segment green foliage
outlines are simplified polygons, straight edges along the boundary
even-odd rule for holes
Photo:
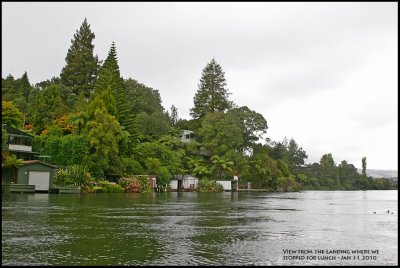
[[[199,177],[200,179],[204,179],[210,176],[212,172],[211,169],[207,163],[207,162],[202,159],[194,158],[187,157],[187,163],[190,174],[191,174],[196,177]]]
[[[288,164],[289,170],[293,172],[293,171],[297,171],[299,167],[301,167],[305,162],[304,160],[308,158],[307,154],[306,153],[303,149],[303,148],[298,146],[298,145],[293,138],[289,141],[288,147],[287,145],[287,150],[285,159]]]
[[[86,18],[85,19],[80,28],[74,35],[74,37],[71,41],[71,45],[65,59],[67,64],[63,68],[60,75],[62,83],[67,86],[72,88],[73,92],[76,96],[83,92],[86,98],[89,98],[96,79],[99,67],[99,63],[97,55],[93,56],[94,45],[92,44],[95,34],[91,30]]]
[[[301,189],[301,184],[297,182],[291,177],[279,177],[277,180],[277,191],[283,191],[287,192],[300,191]]]
[[[95,111],[93,120],[88,122],[90,142],[91,147],[96,154],[110,160],[114,157],[118,157],[121,148],[124,148],[125,145],[129,136],[127,132],[122,128],[114,116],[110,115],[104,107],[100,107]]]
[[[32,87],[29,81],[28,76],[26,70],[20,79],[14,80],[14,77],[10,74],[5,78],[7,79],[2,79],[2,100],[7,101],[12,101],[17,108],[24,114],[26,114],[28,110],[28,100]]]
[[[12,174],[13,178],[12,178],[14,182],[16,182],[17,170],[18,168],[24,164],[23,160],[21,159],[16,159],[18,158],[14,155],[10,155],[8,156],[7,156],[2,164],[2,168],[11,169],[13,170]]]
[[[171,109],[170,115],[169,113],[169,118],[172,125],[174,125],[178,122],[179,118],[178,116],[178,112],[177,108],[173,105],[172,104],[170,111]]]
[[[154,142],[146,142],[142,143],[135,147],[135,159],[140,163],[142,167],[146,167],[149,160],[148,159],[158,159],[160,165],[159,167],[163,166],[167,168],[168,171],[171,176],[178,174],[181,174],[182,168],[182,162],[183,152],[180,150],[175,150],[167,145],[169,144],[156,141]],[[158,175],[155,173],[151,173],[157,170],[148,170],[149,174]],[[150,160],[153,161],[155,164],[154,160]]]
[[[80,165],[71,165],[66,168],[66,172],[70,179],[71,180],[72,180],[74,185],[79,186],[88,186],[92,183],[93,179],[92,179],[91,175],[86,166]]]
[[[222,156],[231,149],[236,150],[240,149],[243,145],[243,138],[241,130],[237,121],[231,117],[226,115],[222,112],[218,112],[214,113],[207,113],[204,118],[202,122],[201,128],[199,129],[199,133],[200,142],[202,142],[203,146],[204,153],[210,155],[217,155]]]
[[[216,177],[218,179],[223,179],[231,177],[233,177],[232,171],[233,171],[234,162],[230,161],[223,157],[220,157],[216,155],[215,155],[211,157],[212,165],[211,171],[212,177]]]
[[[33,149],[44,155],[51,157],[45,161],[52,163],[56,165],[65,166],[77,164],[83,164],[87,158],[89,153],[89,137],[86,135],[77,135],[73,134],[64,136],[62,136],[62,133],[53,133],[49,131],[46,135],[39,136],[35,137],[33,144]]]
[[[201,192],[223,192],[223,186],[215,181],[211,181],[207,179],[200,179],[198,185],[198,191]]]
[[[195,119],[204,117],[207,113],[222,112],[226,111],[233,106],[232,102],[227,99],[231,95],[226,87],[226,82],[225,78],[224,73],[221,67],[213,58],[206,66],[203,70],[198,89],[194,97],[194,107],[192,108],[190,113]]]
[[[57,186],[64,186],[75,185],[75,183],[68,172],[67,173],[66,169],[61,168],[57,170],[55,177],[53,181],[53,184]]]
[[[162,165],[159,159],[150,157],[149,156],[146,160],[145,164],[147,171],[148,174],[156,175],[157,180],[157,184],[161,186],[161,185],[165,185],[169,183],[171,176],[171,175],[167,167],[163,166]]]
[[[113,183],[111,183],[108,181],[103,180],[98,182],[98,187],[101,187],[101,191],[100,189],[99,192],[106,193],[124,193],[125,191],[125,190],[121,185]]]
[[[136,122],[138,126],[141,130],[144,135],[146,141],[153,141],[159,139],[163,136],[169,134],[167,133],[171,130],[171,126],[168,117],[164,114],[159,112],[155,112],[150,114],[143,112],[136,116]]]
[[[124,81],[126,95],[131,105],[131,113],[135,115],[142,113],[150,114],[157,113],[163,113],[164,110],[159,92],[156,90],[146,86],[140,83],[133,79],[130,78]]]
[[[367,164],[366,161],[366,157],[363,157],[362,160],[362,176],[364,179],[367,175],[366,174],[366,168]]]
[[[31,93],[32,97],[30,96],[31,107],[30,110],[30,119],[37,133],[39,133],[47,127],[51,126],[56,119],[61,117],[69,112],[69,108],[66,103],[61,93],[63,90],[64,85],[52,83],[41,90],[35,90]]]
[[[4,125],[2,125],[2,150],[4,150],[8,148],[8,137],[7,132],[4,127]]]
[[[2,104],[2,125],[6,124],[15,128],[20,129],[23,127],[23,122],[24,116],[20,110],[10,101],[4,101],[3,99]]]
[[[145,172],[139,162],[132,158],[122,158],[122,162],[124,170],[123,175],[125,176],[129,176],[133,175],[142,174]]]
[[[232,109],[227,113],[231,116],[238,122],[241,129],[243,140],[243,151],[247,151],[251,149],[258,140],[262,138],[264,134],[266,134],[268,128],[266,119],[261,114],[251,110],[246,106],[236,108]]]
[[[131,110],[131,104],[127,101],[129,100],[125,91],[124,82],[120,74],[117,58],[116,49],[113,41],[108,56],[100,70],[98,78],[95,85],[95,95],[101,95],[106,104],[107,100],[105,99],[111,99],[111,93],[114,98],[117,112],[112,111],[108,110],[110,114],[115,116],[118,121],[130,135],[131,140],[135,143],[139,141],[140,133],[135,121],[134,115]],[[105,90],[106,92],[105,96],[104,94]]]

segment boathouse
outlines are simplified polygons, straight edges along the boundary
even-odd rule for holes
[[[2,173],[3,179],[10,183],[10,191],[21,191],[18,189],[32,189],[28,191],[35,191],[48,192],[51,186],[56,172],[57,166],[36,160],[29,160],[27,161],[23,161],[22,165],[17,168],[3,168]]]
[[[193,191],[198,188],[198,183],[199,179],[190,175],[179,175],[175,177],[177,178],[171,180],[169,185],[172,192],[173,191]]]

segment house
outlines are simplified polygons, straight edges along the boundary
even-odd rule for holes
[[[194,132],[189,130],[183,130],[182,134],[181,135],[181,141],[184,142],[191,142],[189,141],[193,140],[194,136]]]
[[[39,158],[39,153],[32,151],[33,135],[29,134],[17,129],[7,125],[3,125],[4,129],[6,130],[8,139],[7,143],[7,147],[2,149],[2,157],[5,158],[11,155],[15,155],[17,159],[28,160],[34,160]]]
[[[190,175],[178,175],[176,178],[170,181],[170,185],[171,191],[193,191],[198,188],[198,183],[199,179]]]
[[[238,191],[238,180],[216,180],[216,182],[222,185],[225,192],[226,191]]]
[[[23,192],[29,188],[29,192],[34,191],[49,191],[57,168],[57,166],[37,160],[40,156],[40,154],[32,151],[33,135],[27,133],[7,125],[2,126],[6,130],[8,139],[6,148],[2,148],[2,160],[6,159],[9,156],[15,155],[17,159],[24,160],[16,167],[4,167],[3,161],[2,162],[2,180],[5,185],[10,185],[10,190],[18,188]]]
[[[238,191],[239,188],[237,187],[239,186],[238,181],[238,176],[234,176],[233,180],[216,180],[216,182],[222,185],[225,192],[226,191]]]
[[[12,184],[10,186],[10,191],[14,188],[19,188],[16,186],[21,186],[25,188],[25,186],[30,185],[34,191],[41,191],[48,192],[51,186],[56,172],[57,166],[50,164],[37,160],[30,160],[26,161],[23,161],[22,165],[17,168],[2,168],[2,176],[4,180],[11,180],[7,182]]]

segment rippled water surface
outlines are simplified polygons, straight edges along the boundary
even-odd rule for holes
[[[2,194],[2,265],[398,265],[398,191],[305,191],[294,193],[232,192],[220,193],[175,193],[124,194]],[[346,250],[370,250],[363,253],[345,254]],[[300,254],[298,250],[306,250],[310,253]],[[338,253],[327,253],[334,250],[344,250]],[[314,254],[317,249],[320,253]]]

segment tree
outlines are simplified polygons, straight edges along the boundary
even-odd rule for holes
[[[335,181],[338,182],[337,179],[338,175],[337,170],[337,168],[331,153],[327,153],[329,154],[324,154],[321,158],[319,164],[320,164],[319,169],[319,177],[322,181],[321,182],[327,186],[331,188],[335,185]]]
[[[140,133],[137,125],[136,124],[134,114],[133,115],[125,90],[123,79],[121,78],[118,63],[115,45],[113,41],[108,56],[100,70],[99,75],[95,85],[95,94],[96,96],[100,95],[104,93],[104,91],[110,90],[114,97],[117,109],[117,114],[115,114],[118,121],[130,134],[134,142],[138,142],[139,137]]]
[[[264,117],[260,114],[250,109],[246,106],[235,108],[230,110],[227,114],[234,117],[239,123],[240,121],[239,127],[240,126],[242,130],[243,140],[243,151],[250,150],[258,140],[262,138],[263,134],[266,134],[268,128],[267,123]]]
[[[138,126],[144,135],[143,139],[148,141],[152,141],[160,138],[168,133],[171,128],[170,123],[167,117],[164,113],[156,112],[149,114],[142,112],[136,116],[136,122]]]
[[[129,138],[129,134],[122,128],[114,116],[110,115],[104,107],[100,107],[95,111],[93,120],[88,122],[89,134],[91,150],[96,156],[93,161],[97,162],[97,160],[108,164],[105,166],[101,166],[101,170],[93,173],[100,174],[109,172],[110,167],[116,172],[120,171],[121,175],[123,172],[121,166],[122,164],[120,159],[123,150],[126,150],[127,142]]]
[[[226,111],[232,107],[233,103],[227,99],[231,95],[226,87],[226,82],[222,68],[213,58],[206,66],[203,70],[198,89],[194,97],[194,106],[191,110],[190,114],[196,119],[204,117],[207,113],[212,112],[221,112]]]
[[[232,172],[233,170],[234,162],[226,159],[227,158],[216,156],[218,155],[214,155],[211,159],[213,165],[212,166],[211,171],[214,176],[219,179],[222,179],[233,176]]]
[[[173,104],[170,109],[171,110],[170,117],[171,124],[174,125],[178,122],[179,118],[178,117],[178,111],[177,109]]]
[[[21,129],[23,126],[23,122],[24,116],[20,110],[16,107],[14,106],[13,102],[9,101],[4,101],[3,99],[2,104],[2,124],[6,124],[15,128]]]
[[[25,102],[28,102],[29,95],[32,88],[28,78],[28,77],[26,70],[20,79],[16,81],[17,83],[17,89],[23,97]]]
[[[365,178],[367,177],[366,170],[367,163],[366,162],[366,157],[363,157],[362,160],[362,177]]]
[[[32,97],[31,99],[32,101],[30,118],[36,131],[39,132],[50,126],[53,122],[55,120],[65,114],[68,113],[69,109],[66,104],[61,94],[61,88],[64,85],[58,84],[52,84],[47,85],[43,90],[35,90],[31,92]]]
[[[297,168],[305,164],[304,160],[308,158],[307,154],[306,153],[302,148],[303,147],[299,147],[295,140],[292,138],[289,142],[287,149],[286,157],[285,159],[288,164],[290,170],[293,171]]]
[[[358,182],[360,176],[356,169],[354,165],[350,164],[345,160],[343,160],[338,166],[338,176],[340,180],[341,185],[345,188],[343,189],[349,190],[356,186],[356,182]]]
[[[131,78],[124,81],[126,96],[131,107],[131,112],[135,115],[144,112],[148,114],[151,114],[155,112],[163,113],[164,109],[162,105],[162,101],[158,90],[148,87],[142,84]]]
[[[222,156],[226,154],[229,150],[238,150],[243,147],[243,142],[242,131],[240,127],[240,123],[232,117],[222,112],[215,112],[213,113],[208,113],[203,119],[201,127],[198,132],[201,143],[202,142],[204,153],[211,156],[216,155]]]
[[[2,78],[2,90],[1,88],[2,96],[2,100],[11,101],[14,99],[15,99],[16,92],[15,87],[15,81],[14,77],[10,74],[5,78],[6,79]]]
[[[62,70],[60,75],[62,83],[67,86],[71,87],[76,97],[81,92],[83,92],[86,98],[89,98],[92,91],[97,76],[100,63],[97,56],[93,56],[94,45],[92,43],[95,35],[91,30],[86,18],[85,18],[79,30],[78,29],[74,35],[74,37],[71,41],[71,45],[66,56],[66,66]]]

